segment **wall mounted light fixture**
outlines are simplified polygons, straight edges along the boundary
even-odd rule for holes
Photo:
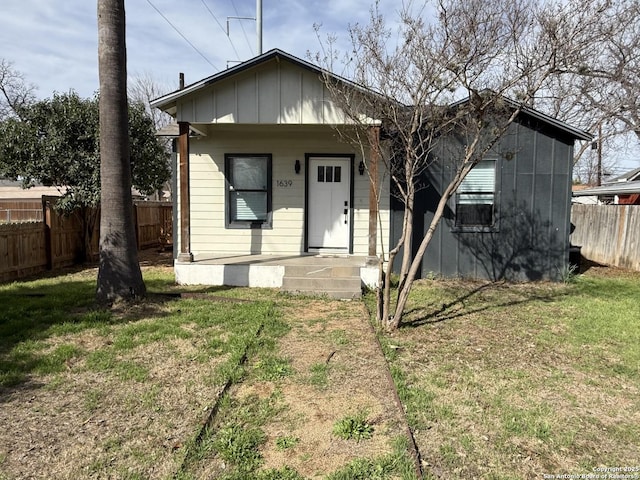
[[[364,174],[365,169],[365,165],[363,161],[361,160],[359,163],[358,168],[359,174],[362,175]]]
[[[299,174],[301,169],[301,165],[299,160],[297,159],[295,162],[294,169],[296,174]]]

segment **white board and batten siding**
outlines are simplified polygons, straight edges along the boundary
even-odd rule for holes
[[[222,254],[299,254],[304,252],[305,153],[348,154],[354,153],[352,147],[339,143],[333,131],[330,127],[293,129],[243,130],[216,129],[208,128],[208,136],[191,141],[190,171],[191,211],[191,248],[196,260]],[[226,228],[225,220],[226,196],[224,172],[225,164],[225,153],[272,154],[272,208],[273,216],[271,229],[240,229]],[[368,255],[369,197],[369,183],[367,175],[359,176],[357,166],[361,158],[357,154],[354,161],[353,244],[353,255]],[[388,195],[383,195],[384,203],[380,206],[383,227],[378,234],[380,239],[388,239]],[[294,167],[296,159],[301,162],[301,171],[296,175]]]
[[[177,105],[177,120],[193,123],[214,124],[269,124],[273,125],[290,124],[345,124],[345,116],[332,102],[329,93],[317,74],[284,61],[273,60],[260,66],[219,82],[179,101]]]

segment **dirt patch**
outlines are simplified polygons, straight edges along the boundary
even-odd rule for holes
[[[403,433],[402,418],[394,401],[393,391],[385,373],[387,368],[369,326],[363,316],[362,304],[356,302],[310,302],[302,313],[299,309],[289,310],[285,316],[293,328],[280,342],[280,354],[290,359],[296,374],[279,385],[288,411],[270,425],[267,431],[268,440],[263,451],[266,469],[290,465],[307,478],[319,478],[357,458],[375,458],[390,452],[392,440]],[[353,415],[360,411],[366,411],[368,421],[375,429],[371,439],[358,442],[341,439],[332,434],[333,425],[346,415]],[[313,365],[327,365],[327,379],[325,385],[314,385],[312,378]],[[276,445],[276,439],[286,435],[299,440],[293,448],[280,451]],[[315,323],[311,322],[317,315],[324,319]]]
[[[201,363],[194,360],[196,348],[189,341],[176,339],[162,345],[154,344],[137,347],[118,359],[133,367],[143,368],[148,374],[144,382],[122,377],[111,372],[96,372],[88,369],[84,360],[70,367],[64,374],[34,379],[38,386],[31,383],[2,394],[0,449],[4,457],[0,466],[9,478],[49,478],[64,479],[118,477],[143,472],[146,478],[164,478],[176,471],[182,459],[182,446],[191,438],[208,411],[219,387],[207,382],[216,362]],[[77,338],[77,344],[87,346],[98,342]],[[66,342],[73,342],[73,338],[66,337]]]
[[[225,357],[201,356],[203,337],[196,332],[201,327],[185,323],[179,327],[192,335],[149,342],[121,350],[115,349],[118,329],[133,324],[141,328],[168,315],[169,300],[152,297],[138,305],[125,305],[114,313],[117,319],[108,330],[90,329],[77,333],[49,337],[43,353],[67,344],[77,347],[83,354],[68,360],[65,372],[48,375],[32,374],[28,382],[0,391],[0,479],[153,478],[172,478],[181,468],[187,451],[217,399],[221,386],[213,382],[215,368]],[[394,400],[394,392],[386,373],[386,365],[366,318],[362,303],[284,297],[280,305],[291,331],[279,340],[275,354],[290,360],[293,374],[273,383],[251,377],[232,389],[231,394],[241,398],[265,398],[277,393],[282,410],[264,426],[267,441],[262,445],[263,469],[290,466],[309,479],[320,478],[357,458],[373,459],[391,452],[393,440],[405,434],[402,414]],[[338,438],[332,434],[334,424],[340,419],[364,410],[374,430],[372,438],[358,442]],[[171,253],[141,252],[142,270],[172,271]],[[198,466],[196,478],[210,478],[209,472],[221,471],[213,459]],[[72,274],[85,278],[96,274],[95,269]],[[285,437],[296,441],[283,449],[279,440]],[[220,341],[226,341],[221,330],[215,332]],[[102,370],[99,362],[109,363]],[[103,358],[101,352],[111,353]]]
[[[266,439],[260,447],[262,461],[261,470],[291,468],[307,479],[321,479],[356,459],[377,459],[393,452],[393,441],[406,434],[402,412],[395,401],[394,391],[387,375],[387,366],[367,320],[362,303],[321,300],[290,301],[294,306],[284,309],[284,320],[292,329],[277,342],[277,355],[290,361],[292,375],[273,381],[252,380],[251,372],[248,380],[231,388],[229,393],[239,405],[275,398],[274,407],[278,412],[261,427]],[[366,412],[367,423],[373,427],[373,437],[359,441],[342,439],[333,434],[334,426],[341,418],[355,415],[359,412]],[[191,466],[188,471],[197,478],[214,478],[227,468],[224,461],[213,454]],[[218,418],[210,435],[215,436],[217,429],[224,428],[225,418]],[[258,367],[249,363],[248,370]]]

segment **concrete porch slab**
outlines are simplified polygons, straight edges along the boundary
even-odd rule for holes
[[[367,257],[348,255],[256,255],[201,254],[194,256],[194,262],[174,262],[174,268],[177,283],[185,285],[219,285],[276,288],[282,288],[286,267],[316,267],[320,270],[328,268],[355,268],[359,269],[362,284],[368,287],[375,287],[378,279],[378,271],[376,266],[367,265]]]

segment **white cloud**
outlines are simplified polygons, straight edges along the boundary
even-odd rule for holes
[[[183,71],[189,84],[227,67],[227,61],[245,60],[255,55],[256,43],[256,22],[245,20],[230,20],[230,37],[225,34],[227,16],[255,16],[256,0],[204,0],[223,28],[215,20],[200,0],[150,0],[167,18],[214,66],[212,66],[169,25],[146,0],[126,0],[128,72],[130,76],[148,74],[162,84],[177,86],[178,73]],[[0,56],[10,61],[25,75],[27,81],[36,85],[39,97],[49,97],[54,91],[63,92],[73,89],[83,96],[91,96],[98,88],[97,55],[97,5],[95,0],[3,0],[3,11],[0,17]],[[313,25],[322,24],[322,32],[337,34],[346,40],[348,24],[367,21],[371,0],[263,0],[263,51],[279,48],[304,59],[307,51],[316,51],[320,48]],[[394,0],[383,0],[382,4],[393,11],[398,3]]]

